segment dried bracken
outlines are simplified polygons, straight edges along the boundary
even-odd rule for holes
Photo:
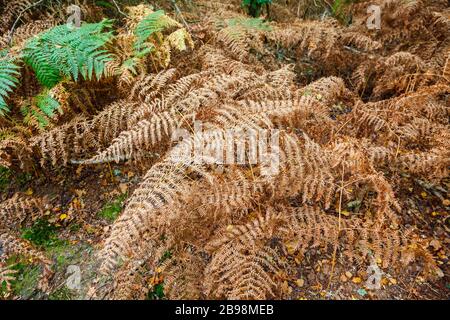
[[[146,171],[130,194],[119,217],[112,223],[98,253],[99,272],[110,279],[109,299],[145,299],[151,288],[163,282],[168,299],[267,299],[284,297],[281,276],[289,272],[294,260],[305,266],[311,253],[333,255],[333,264],[369,265],[375,258],[383,268],[395,273],[415,261],[427,280],[443,274],[411,217],[402,178],[437,186],[448,180],[450,163],[449,147],[450,83],[449,18],[443,1],[376,1],[383,11],[381,31],[366,30],[366,0],[348,7],[355,19],[346,26],[338,14],[315,21],[298,18],[310,9],[299,5],[295,12],[279,4],[273,6],[272,19],[247,18],[233,0],[226,4],[210,1],[196,1],[197,24],[175,20],[171,14],[142,4],[125,8],[115,35],[101,30],[112,27],[112,23],[84,24],[81,31],[94,34],[98,43],[86,55],[87,65],[77,64],[69,71],[31,61],[18,62],[0,75],[9,82],[1,97],[8,117],[0,118],[0,165],[15,171],[69,170],[76,165],[99,167],[106,163],[113,179],[110,163],[135,165]],[[49,207],[47,198],[15,196],[0,204],[0,242],[2,250],[27,255],[44,265],[44,279],[49,279],[51,261],[16,235],[19,227]],[[10,47],[8,29],[19,11],[32,3],[16,0],[8,3],[1,17],[0,46],[9,47],[10,64],[29,43],[56,28],[44,18],[44,13],[60,20],[55,8],[45,7],[40,14],[24,14]],[[96,6],[86,5],[87,19],[98,22]],[[41,95],[56,107],[50,111],[34,102]],[[13,280],[10,272],[1,265],[0,282]],[[23,120],[16,108],[22,106]],[[26,122],[19,126],[16,119]]]

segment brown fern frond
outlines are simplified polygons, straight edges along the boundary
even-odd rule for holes
[[[232,297],[235,299],[263,299],[269,297],[274,296],[275,283],[273,277],[277,270],[277,264],[278,254],[276,251],[265,244],[265,239],[270,239],[272,233],[269,229],[273,229],[277,222],[277,216],[269,212],[265,216],[261,216],[246,225],[238,226],[228,226],[227,231],[224,235],[219,237],[207,246],[213,253],[212,260],[207,266],[205,272],[205,285],[208,296],[221,297]]]
[[[191,249],[187,248],[178,254],[176,258],[169,259],[162,263],[161,267],[164,280],[165,295],[170,299],[179,300],[187,300],[198,299],[202,297],[202,282],[199,274],[202,274],[205,267],[205,261]]]
[[[1,140],[0,141],[0,165],[8,168],[13,167],[18,165],[21,169],[26,169],[30,165],[32,158],[32,151],[26,138],[14,135]]]
[[[163,141],[170,138],[176,129],[180,128],[180,124],[182,120],[178,114],[170,111],[153,115],[149,120],[142,120],[135,124],[133,129],[121,132],[119,136],[113,140],[111,145],[106,149],[91,159],[81,162],[86,164],[90,164],[114,161],[118,162],[129,159],[138,159],[143,156],[150,157],[152,148],[156,145],[161,145]],[[143,152],[147,152],[147,154],[142,154]]]
[[[11,282],[16,280],[15,274],[17,273],[17,270],[9,269],[11,268],[6,265],[4,265],[1,261],[0,264],[0,283],[1,287],[6,286],[6,294],[10,292],[11,290]]]
[[[22,225],[25,220],[34,221],[38,213],[42,214],[46,210],[48,206],[48,202],[46,198],[26,197],[22,197],[16,193],[13,197],[7,200],[0,203],[0,227],[5,228],[16,228]]]
[[[161,71],[157,74],[145,75],[145,74],[136,79],[135,84],[131,90],[130,95],[130,99],[135,99],[139,100],[143,102],[149,102],[156,97],[157,97],[164,85],[170,81],[174,76],[176,72],[176,69],[170,69]]]

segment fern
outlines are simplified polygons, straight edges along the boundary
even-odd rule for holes
[[[236,18],[228,19],[226,22],[229,27],[241,27],[249,31],[251,30],[260,31],[269,31],[271,30],[270,25],[263,20],[264,19],[256,18],[246,18],[238,17]]]
[[[264,4],[268,5],[273,1],[271,0],[243,0],[242,2],[242,6],[247,8],[249,14],[254,17],[258,17],[260,15],[262,7]]]
[[[50,119],[55,118],[55,111],[60,110],[60,103],[52,97],[50,96],[48,92],[43,92],[32,99],[31,104],[26,104],[21,107],[21,112],[24,117],[24,123],[38,128],[43,128],[50,124]]]
[[[91,24],[87,23],[76,29],[72,29],[66,25],[57,26],[39,35],[27,42],[23,51],[24,61],[33,68],[40,83],[49,88],[53,87],[64,78],[71,78],[77,82],[80,74],[85,79],[92,79],[94,73],[97,79],[101,77],[104,72],[105,64],[112,59],[105,49],[102,49],[112,36],[110,32],[103,31],[111,26],[111,21],[105,19],[99,23]]]
[[[19,67],[14,64],[14,59],[7,56],[5,52],[0,51],[0,116],[4,116],[3,115],[10,110],[9,109],[6,103],[5,99],[17,84],[19,82],[18,77],[19,73],[18,71]]]
[[[149,38],[161,32],[166,29],[175,26],[179,28],[180,24],[166,15],[163,10],[159,10],[149,14],[145,18],[140,21],[135,30],[136,40],[134,46],[137,56],[142,57],[153,51],[155,47],[153,43],[149,42]]]

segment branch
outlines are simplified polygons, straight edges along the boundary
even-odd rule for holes
[[[188,31],[190,31],[190,29],[187,23],[184,18],[183,14],[182,13],[177,5],[175,0],[171,0],[172,3],[178,15],[180,15],[182,21]]]
[[[115,0],[112,0],[116,7],[119,13],[121,13],[123,15],[128,17],[128,15],[122,11],[121,10],[119,6],[118,5]]]
[[[40,0],[30,5],[21,11],[15,21],[11,29],[8,34],[8,45],[11,46],[13,36],[16,25],[20,19],[23,13],[28,10],[37,5],[43,2],[43,0]]]

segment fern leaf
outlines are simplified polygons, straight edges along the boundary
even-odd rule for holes
[[[105,49],[102,49],[111,38],[111,33],[103,31],[111,26],[111,20],[104,20],[98,23],[93,24],[85,23],[80,28],[72,29],[65,25],[60,25],[38,35],[27,42],[23,50],[24,57],[24,61],[33,68],[40,83],[49,88],[53,87],[64,78],[71,78],[77,81],[80,74],[85,79],[91,79],[95,75],[97,79],[101,77],[104,71],[106,63],[112,59]]]
[[[10,58],[4,53],[0,52],[0,116],[4,116],[3,115],[10,110],[9,109],[5,100],[9,93],[15,88],[19,81],[18,79],[19,71],[18,72],[19,67],[14,64],[14,59]]]

